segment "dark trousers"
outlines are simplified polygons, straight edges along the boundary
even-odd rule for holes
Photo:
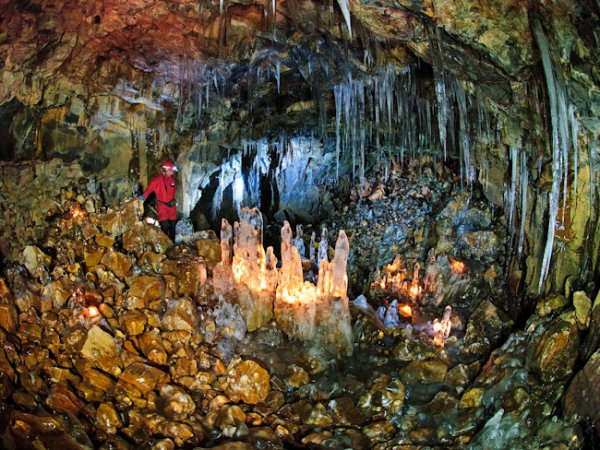
[[[176,225],[177,221],[175,220],[165,220],[159,222],[161,229],[174,243],[175,239]]]

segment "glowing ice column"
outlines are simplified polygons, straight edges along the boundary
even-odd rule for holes
[[[251,222],[260,213],[257,209],[251,210],[247,208],[242,208],[240,216],[242,221],[234,224],[234,253],[232,267],[233,277],[237,286],[239,303],[249,332],[253,331],[269,323],[272,318],[273,306],[273,291],[268,289],[268,280],[266,266],[266,256],[259,238],[260,231]]]
[[[353,350],[353,335],[347,293],[348,278],[346,272],[347,262],[349,255],[349,242],[345,233],[341,229],[336,244],[334,256],[330,264],[325,258],[321,263],[318,285],[319,301],[317,307],[315,323],[317,334],[314,339],[325,348],[332,350],[339,354],[351,355]]]
[[[218,263],[213,270],[213,288],[215,295],[223,295],[234,288],[233,276],[231,264],[231,250],[232,228],[228,221],[224,217],[221,221],[221,230],[220,235],[221,241],[220,245],[221,249],[221,262]]]
[[[282,266],[280,270],[279,282],[276,293],[274,308],[275,319],[284,332],[291,338],[303,340],[310,340],[314,337],[315,328],[316,290],[315,286],[308,282],[304,283],[301,260],[296,247],[292,246],[291,241],[292,231],[289,223],[285,221],[281,231],[281,244]]]

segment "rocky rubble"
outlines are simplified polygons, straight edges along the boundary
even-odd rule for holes
[[[0,438],[6,449],[52,448],[151,449],[198,448],[349,448],[448,447],[493,448],[550,446],[554,448],[580,448],[582,435],[575,419],[581,383],[593,377],[595,358],[574,378],[565,403],[569,416],[559,414],[565,385],[575,374],[580,342],[588,342],[583,332],[598,328],[596,309],[579,294],[541,300],[523,330],[518,330],[502,308],[500,278],[486,275],[496,264],[489,254],[501,251],[497,247],[486,249],[464,238],[466,228],[496,233],[488,212],[436,181],[424,181],[419,189],[406,189],[398,177],[383,197],[362,202],[345,216],[352,234],[352,251],[366,256],[367,235],[376,237],[381,229],[414,230],[410,239],[404,240],[394,230],[376,245],[405,252],[407,262],[422,262],[423,272],[435,264],[440,275],[435,282],[450,285],[438,304],[430,291],[411,302],[412,314],[381,331],[366,310],[354,311],[354,357],[334,359],[316,347],[289,341],[273,322],[250,333],[233,334],[218,312],[227,302],[236,303],[235,292],[220,298],[213,294],[211,276],[219,243],[214,233],[200,233],[186,243],[174,245],[157,229],[140,221],[142,204],[136,200],[124,201],[116,209],[91,208],[93,196],[82,194],[56,199],[56,210],[40,237],[17,253],[15,245],[0,282],[0,379]],[[451,253],[467,262],[469,272],[458,275],[451,270],[439,236],[416,237],[430,226],[455,233]],[[452,329],[441,344],[431,339],[431,325],[446,306],[452,306]],[[392,293],[409,302],[397,292],[382,291],[371,299],[389,307]],[[420,256],[431,246],[441,253],[428,262]],[[373,211],[367,226],[355,218]],[[446,213],[466,210],[466,216]]]

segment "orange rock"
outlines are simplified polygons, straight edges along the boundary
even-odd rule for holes
[[[82,356],[90,365],[113,375],[117,376],[121,373],[119,353],[118,349],[113,337],[108,333],[101,329],[98,325],[94,325],[87,333],[85,337],[82,341],[80,352]]]
[[[124,370],[120,377],[120,382],[122,381],[130,384],[139,390],[143,395],[147,395],[151,391],[166,383],[169,379],[169,375],[161,370],[151,366],[141,363],[133,363]]]
[[[17,323],[18,317],[16,308],[11,304],[0,304],[0,326],[6,331],[11,334],[15,332],[17,328]]]
[[[52,385],[50,394],[46,400],[46,405],[56,412],[61,413],[69,413],[76,414],[82,410],[85,406],[85,403],[80,400],[68,387],[66,381]]]
[[[143,311],[139,309],[134,309],[130,311],[126,311],[120,315],[119,320],[120,325],[122,330],[129,336],[135,336],[139,335],[143,333],[147,322],[147,318]]]
[[[269,374],[264,368],[254,361],[250,360],[246,360],[238,363],[231,367],[227,375],[227,384],[226,393],[231,400],[236,401],[240,400],[249,404],[256,404],[265,400],[270,390],[270,378]]]

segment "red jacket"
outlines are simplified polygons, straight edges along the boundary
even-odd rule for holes
[[[146,198],[152,193],[156,195],[158,202],[157,208],[159,221],[170,220],[176,220],[176,205],[169,206],[165,203],[172,201],[175,201],[176,192],[177,188],[175,179],[172,177],[168,177],[163,174],[160,174],[151,180],[149,185],[142,195]]]

